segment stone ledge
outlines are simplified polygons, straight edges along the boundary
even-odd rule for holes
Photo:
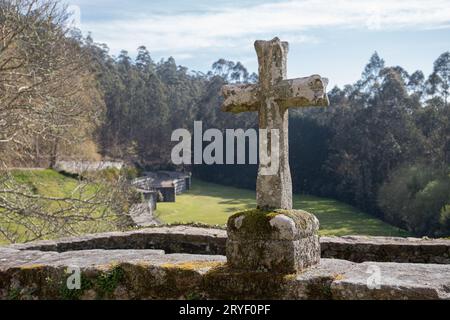
[[[200,228],[187,226],[177,226],[175,227],[162,227],[150,228],[127,232],[117,232],[89,235],[50,241],[41,241],[24,244],[11,245],[9,248],[21,250],[30,250],[53,251],[61,252],[78,250],[99,249],[160,249],[170,253],[213,254],[225,255],[227,235],[225,230]],[[450,240],[385,237],[348,236],[344,237],[320,237],[322,258],[333,258],[353,261],[355,262],[372,261],[389,262],[450,264]]]
[[[160,249],[170,253],[214,254],[224,254],[225,250],[226,234],[226,230],[193,227],[189,226],[177,226],[173,227],[157,227],[125,232],[112,232],[96,234],[91,234],[78,237],[72,237],[55,240],[39,241],[22,244],[15,244],[7,247],[19,250],[55,251],[60,252],[80,250],[101,249],[109,250],[114,249]]]
[[[327,258],[335,258],[357,262],[371,261],[409,263],[423,263],[450,264],[450,240],[438,239],[400,238],[394,237],[378,237],[356,236],[347,236],[343,237],[323,237],[320,239],[321,245],[322,257]]]
[[[337,299],[346,300],[370,299],[372,300],[393,299],[397,300],[412,299],[443,299],[450,300],[450,265],[422,264],[384,263],[365,262],[358,265],[345,272],[342,278],[335,281],[331,284],[331,290],[333,298]],[[367,285],[368,277],[376,277],[378,272],[380,281],[378,289],[370,289]]]
[[[225,257],[221,256],[178,254],[164,254],[160,251],[148,250],[92,250],[60,253],[52,252],[21,251],[12,249],[0,248],[0,298],[5,299],[204,299],[391,299],[450,299],[450,265],[379,263],[375,262],[359,264],[343,260],[323,259],[319,264],[299,274],[285,275],[262,272],[239,272],[227,267]],[[82,290],[68,290],[65,285],[67,279],[66,268],[75,266],[81,268]],[[380,289],[368,289],[367,282],[374,268],[380,271]]]
[[[165,255],[159,250],[92,250],[67,252],[61,253],[51,252],[22,251],[7,249],[0,249],[0,293],[0,299],[142,299],[165,299],[194,298],[200,290],[204,273],[213,267],[225,263],[225,256],[216,256],[178,254]],[[67,290],[68,268],[80,267],[81,275],[81,290]]]

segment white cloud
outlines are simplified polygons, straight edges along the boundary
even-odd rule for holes
[[[292,42],[315,42],[319,40],[307,34],[309,29],[318,28],[341,28],[379,30],[387,30],[407,28],[424,29],[448,27],[450,23],[450,0],[363,0],[314,0],[300,0],[261,4],[242,8],[238,7],[220,8],[213,11],[180,13],[174,15],[143,13],[134,19],[128,18],[103,21],[87,21],[81,25],[85,31],[92,31],[96,40],[105,42],[115,51],[123,48],[133,52],[139,44],[145,44],[154,52],[181,54],[189,56],[202,50],[229,49],[236,51],[247,51],[255,38],[268,38],[278,35]]]

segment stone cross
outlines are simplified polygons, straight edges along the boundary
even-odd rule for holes
[[[259,128],[268,130],[277,129],[279,138],[279,171],[274,175],[261,175],[262,169],[271,164],[264,164],[260,162],[257,181],[257,202],[258,208],[265,209],[273,208],[284,209],[292,209],[292,184],[289,164],[288,139],[288,108],[293,107],[307,107],[311,106],[322,107],[328,106],[329,102],[326,93],[326,88],[328,80],[317,75],[309,77],[286,80],[288,43],[280,41],[277,37],[270,41],[256,41],[255,46],[259,64],[259,84],[228,85],[223,87],[222,92],[225,99],[222,106],[223,111],[236,113],[252,111],[259,112]],[[267,155],[272,155],[271,143],[268,143]]]

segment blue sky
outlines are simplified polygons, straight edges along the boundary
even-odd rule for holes
[[[377,51],[388,65],[400,65],[411,73],[418,69],[430,74],[434,60],[443,52],[450,50],[450,0],[284,0],[226,0],[222,1],[204,0],[157,0],[147,1],[131,0],[127,1],[97,0],[67,0],[71,11],[79,14],[77,24],[84,33],[91,32],[95,41],[105,43],[110,47],[112,54],[117,54],[122,48],[134,54],[138,46],[146,45],[155,61],[172,55],[178,63],[199,71],[207,71],[213,62],[220,58],[243,62],[250,71],[257,71],[257,61],[252,42],[257,39],[270,39],[276,36],[291,43],[288,61],[288,77],[300,77],[318,73],[329,78],[332,86],[352,83],[358,79],[372,52]]]

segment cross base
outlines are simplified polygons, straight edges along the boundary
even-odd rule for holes
[[[226,248],[227,259],[229,266],[235,269],[246,271],[267,271],[288,274],[297,273],[320,262],[320,246],[318,234],[319,223],[316,217],[308,212],[297,210],[278,210],[270,211],[253,210],[235,214],[228,221],[228,238]]]

